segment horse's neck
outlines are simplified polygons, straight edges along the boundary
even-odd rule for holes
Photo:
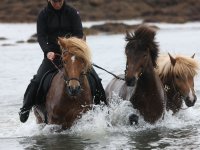
[[[143,115],[145,121],[147,121],[151,123],[153,123],[162,116],[164,108],[165,108],[165,97],[164,90],[162,86],[162,84],[158,76],[155,72],[153,66],[148,66],[148,69],[144,70],[144,71],[139,79],[138,79],[136,88],[134,93],[130,100],[135,108],[139,110],[140,114]]]
[[[140,86],[145,86],[143,85],[147,86],[151,86],[149,87],[156,86],[153,84],[156,84],[156,74],[152,65],[151,64],[150,62],[149,65],[145,68],[148,68],[144,70],[141,76],[138,80],[138,82],[137,87],[140,88]],[[146,89],[148,89],[147,87]]]
[[[156,74],[152,65],[148,65],[146,70],[144,70],[142,74],[139,78],[137,82],[136,88],[134,94],[133,92],[133,97],[132,95],[131,100],[136,102],[137,103],[136,101],[139,101],[139,98],[141,102],[141,100],[140,96],[142,95],[145,98],[142,101],[143,101],[147,100],[147,103],[151,103],[151,100],[148,100],[148,96],[149,98],[152,94],[153,95],[160,97],[160,95],[164,95],[164,91],[160,80],[157,74]]]
[[[139,90],[143,89],[141,90],[146,93],[150,93],[152,91],[148,90],[151,89],[151,88],[156,86],[157,82],[156,79],[155,75],[156,76],[153,66],[148,66],[148,69],[144,71],[140,77],[139,78],[135,86],[133,87],[128,87],[124,81],[119,91],[122,91],[120,92],[119,93],[120,97],[122,97],[124,99],[131,100],[131,99],[134,95],[134,94],[138,92],[138,90]],[[143,88],[144,87],[146,88]],[[122,93],[124,94],[121,94]]]
[[[152,103],[151,102],[150,96],[152,98],[151,94],[152,95],[158,96],[159,92],[164,93],[164,91],[162,89],[161,80],[159,83],[159,77],[156,77],[156,75],[154,71],[154,70],[150,71],[147,71],[143,72],[143,73],[139,79],[138,79],[135,91],[134,90],[133,96],[136,102],[137,101],[141,101],[140,96],[141,94],[143,97],[142,101],[145,101],[145,103]],[[147,102],[146,101],[147,99]]]

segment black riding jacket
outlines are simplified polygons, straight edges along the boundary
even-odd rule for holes
[[[44,53],[45,58],[46,57],[47,53],[51,51],[55,52],[60,54],[60,48],[57,42],[57,38],[59,37],[63,37],[67,35],[75,36],[79,38],[83,38],[83,32],[81,20],[79,14],[75,9],[64,3],[61,9],[59,10],[55,10],[49,2],[48,6],[43,9],[40,13],[38,17],[37,24],[37,31],[38,41],[40,46]]]

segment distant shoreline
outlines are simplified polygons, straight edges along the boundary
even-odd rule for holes
[[[0,23],[1,36],[0,37],[0,45],[3,46],[13,46],[17,44],[30,43],[37,43],[36,27],[36,23]],[[108,35],[121,34],[125,34],[126,30],[130,31],[128,32],[132,32],[143,22],[140,20],[120,20],[115,21],[113,20],[109,21],[107,20],[105,21],[100,21],[94,22],[96,21],[90,22],[83,22],[84,32],[85,36],[97,35],[101,34]],[[195,30],[200,30],[200,21],[198,22],[191,22],[175,24],[171,23],[145,23],[150,26],[156,30],[175,30],[177,29],[186,30],[190,29]],[[28,34],[24,37],[22,37],[18,40],[11,42],[10,41],[11,37],[12,38],[5,29],[7,26],[6,30],[16,30],[20,33],[19,34],[23,32],[23,28],[31,28],[29,27],[31,26],[32,35]],[[7,35],[4,34],[4,30],[7,34]],[[18,31],[19,29],[20,27],[20,31]],[[18,37],[17,35],[14,36]]]
[[[178,23],[182,23],[196,21],[200,21],[200,1],[198,0],[154,0],[131,1],[129,0],[86,0],[82,1],[78,0],[67,0],[67,4],[68,4],[75,8],[80,12],[80,16],[83,21],[88,21],[111,20],[120,20],[124,19],[128,20],[139,19],[143,20],[143,22],[157,22]],[[16,0],[2,0],[0,7],[0,22],[11,23],[32,23],[36,22],[39,13],[47,4],[47,0],[36,1],[20,0],[22,1]]]

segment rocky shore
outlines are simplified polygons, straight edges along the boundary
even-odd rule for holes
[[[68,4],[74,6],[80,13],[81,17],[83,21],[90,21],[105,20],[134,19],[139,18],[144,20],[144,22],[160,22],[181,23],[191,21],[200,21],[200,0],[66,0]],[[0,11],[0,22],[35,22],[38,14],[41,9],[47,4],[47,0],[39,0],[35,1],[25,0],[1,0]]]

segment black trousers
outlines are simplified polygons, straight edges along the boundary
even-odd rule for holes
[[[92,96],[94,96],[94,104],[100,104],[100,102],[104,102],[107,106],[107,102],[105,92],[101,82],[102,79],[100,78],[99,77],[95,70],[93,69],[95,68],[91,68],[91,70],[89,74],[88,75],[88,80],[91,88]]]
[[[44,58],[37,72],[38,73],[33,76],[33,79],[31,79],[30,83],[27,88],[24,95],[23,104],[23,108],[28,109],[32,108],[32,107],[35,103],[35,99],[39,85],[42,78],[45,73],[50,70],[55,69],[55,67],[51,61],[49,59],[45,58]],[[61,63],[60,59],[55,59],[54,62],[58,67]]]

